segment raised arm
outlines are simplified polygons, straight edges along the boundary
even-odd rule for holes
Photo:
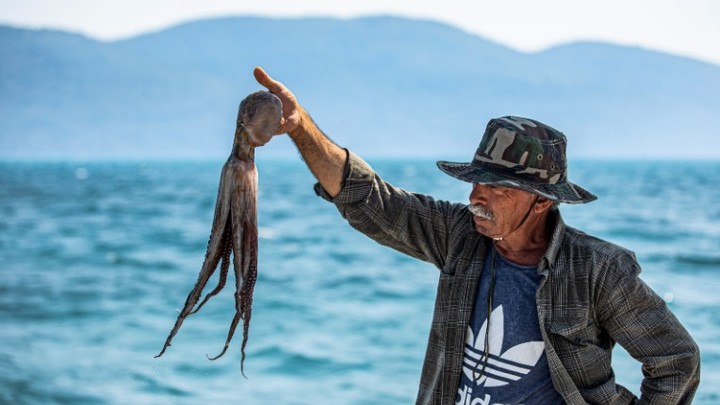
[[[335,144],[322,132],[288,89],[279,82],[272,79],[259,67],[254,72],[257,81],[279,97],[283,104],[283,119],[278,134],[287,132],[295,143],[306,163],[322,187],[318,194],[333,202],[350,225],[377,242],[417,258],[434,264],[441,269],[445,268],[446,258],[448,254],[449,238],[463,238],[464,232],[456,232],[459,223],[472,230],[469,212],[463,205],[437,201],[430,197],[405,191],[382,180],[362,159]]]
[[[288,133],[298,149],[313,174],[325,190],[333,197],[341,191],[344,170],[347,159],[347,152],[328,138],[319,128],[308,114],[300,105],[292,92],[281,83],[273,79],[260,67],[255,67],[254,76],[258,82],[281,99],[283,106],[283,119],[277,134]]]

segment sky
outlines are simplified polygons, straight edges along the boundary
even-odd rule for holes
[[[559,44],[583,40],[599,41],[641,47],[702,60],[720,65],[720,0],[609,0],[599,1],[577,0],[513,0],[491,1],[447,0],[366,0],[362,1],[314,0],[73,0],[0,0],[0,24],[30,28],[52,28],[81,33],[100,40],[111,40],[129,37],[201,18],[237,15],[280,17],[316,16],[350,18],[372,15],[391,15],[440,21],[521,51],[534,52]]]

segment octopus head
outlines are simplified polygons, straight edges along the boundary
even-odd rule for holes
[[[258,91],[247,96],[240,104],[238,115],[238,128],[242,128],[246,134],[248,142],[254,147],[261,146],[267,143],[277,131],[280,126],[282,117],[282,104],[279,98],[270,92],[264,91]]]

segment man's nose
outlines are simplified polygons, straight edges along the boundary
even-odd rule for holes
[[[477,183],[473,183],[473,187],[470,194],[469,199],[471,203],[485,202],[486,200],[487,194],[489,187],[488,185]]]

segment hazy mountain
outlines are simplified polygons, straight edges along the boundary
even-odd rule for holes
[[[720,66],[646,50],[596,43],[574,43],[534,54],[521,53],[449,26],[431,22],[385,17],[348,20],[303,19],[228,18],[199,21],[121,41],[101,42],[66,32],[0,27],[0,157],[100,158],[111,157],[223,157],[229,152],[237,105],[246,94],[259,89],[252,76],[252,68],[258,64],[291,88],[327,134],[338,142],[366,155],[430,156],[440,158],[470,158],[489,118],[501,115],[522,115],[537,118],[567,133],[572,156],[640,157],[720,157],[720,130],[713,123],[720,110]],[[258,152],[271,156],[293,152],[288,140],[277,139]]]

